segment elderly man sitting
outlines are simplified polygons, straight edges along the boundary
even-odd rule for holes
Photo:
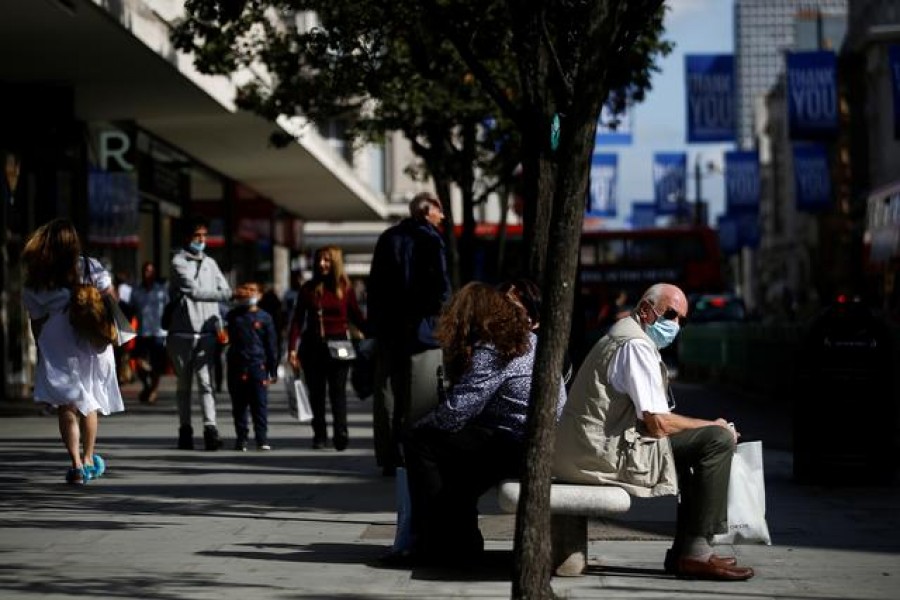
[[[646,290],[630,317],[619,320],[593,348],[577,373],[557,432],[553,474],[562,482],[619,485],[634,496],[647,497],[680,493],[674,542],[665,559],[665,571],[683,577],[722,580],[747,580],[755,574],[751,568],[737,566],[735,558],[715,556],[709,543],[713,535],[727,531],[727,492],[732,456],[738,434],[724,419],[710,421],[674,414],[666,368],[658,351],[674,341],[687,314],[688,303],[683,291],[674,285],[659,283]]]

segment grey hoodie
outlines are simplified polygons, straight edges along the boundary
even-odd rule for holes
[[[229,301],[232,297],[232,291],[215,260],[202,253],[196,254],[181,248],[172,259],[172,271],[169,287],[170,297],[177,300],[177,305],[172,315],[170,334],[194,334],[199,333],[214,334],[221,319],[219,308],[219,301]]]

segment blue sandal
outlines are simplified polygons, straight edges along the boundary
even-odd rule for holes
[[[99,454],[93,454],[92,459],[93,465],[85,465],[84,468],[89,479],[97,479],[105,473],[106,469],[106,465],[104,460]]]
[[[77,485],[82,485],[89,481],[90,477],[85,467],[73,467],[68,469],[65,478],[67,483]]]

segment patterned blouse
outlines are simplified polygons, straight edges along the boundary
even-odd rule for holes
[[[475,346],[470,367],[447,392],[446,396],[434,410],[419,421],[417,426],[428,426],[447,431],[458,431],[471,422],[488,428],[506,431],[517,439],[524,439],[537,337],[531,333],[529,347],[526,353],[505,363],[492,345],[480,344]],[[560,380],[555,417],[560,418],[566,398],[562,380]]]

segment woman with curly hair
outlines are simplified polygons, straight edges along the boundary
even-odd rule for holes
[[[326,448],[328,441],[326,419],[326,390],[331,404],[334,449],[344,451],[349,443],[346,400],[346,387],[351,361],[332,357],[327,346],[327,340],[348,340],[350,323],[360,329],[364,328],[364,318],[358,304],[353,287],[344,270],[342,250],[335,246],[325,246],[317,250],[315,254],[313,278],[301,287],[296,302],[289,338],[289,362],[296,372],[303,368],[310,395],[310,403],[313,414],[313,449]]]
[[[112,293],[111,277],[96,259],[82,256],[79,237],[72,223],[65,219],[55,219],[38,228],[26,242],[22,255],[25,272],[24,304],[30,316],[32,329],[39,350],[35,376],[34,401],[56,407],[61,437],[70,457],[71,465],[66,474],[66,482],[73,484],[82,484],[103,474],[106,462],[94,452],[98,426],[98,412],[106,415],[124,410],[112,346],[76,333],[69,319],[69,310],[77,284],[89,283],[105,294]]]
[[[449,384],[438,406],[415,426],[404,446],[412,506],[413,560],[442,563],[476,562],[483,551],[483,541],[477,522],[477,504],[479,496],[503,479],[519,477],[523,467],[525,432],[536,342],[527,313],[502,292],[486,284],[474,282],[463,287],[453,296],[440,317],[436,335],[442,346]],[[561,381],[556,405],[558,416],[566,399]]]

